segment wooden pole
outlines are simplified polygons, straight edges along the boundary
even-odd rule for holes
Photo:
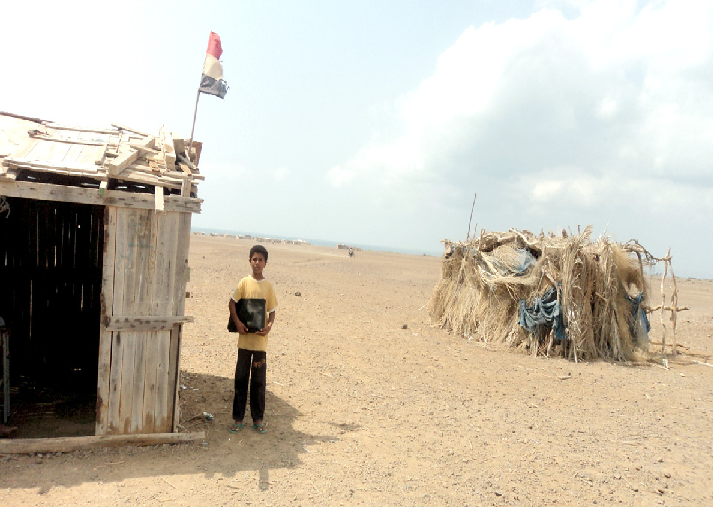
[[[673,345],[673,353],[674,355],[678,354],[676,340],[677,340],[676,333],[677,316],[678,304],[678,296],[677,285],[671,259],[670,254],[667,255],[671,273],[673,284],[673,292],[671,296],[671,319],[672,323]]]
[[[129,445],[140,446],[193,442],[205,439],[205,431],[185,433],[126,434],[122,435],[113,435],[53,438],[38,438],[4,439],[0,440],[0,454],[22,454],[42,452],[71,452],[77,450],[99,447],[112,447]]]
[[[645,288],[646,284],[643,267],[643,263],[641,253],[638,251],[634,252],[636,253],[639,263],[640,271],[641,281],[643,285],[641,289],[641,292],[645,294],[646,292]]]
[[[655,311],[659,310],[663,307],[660,305],[659,305],[652,307],[648,308],[644,306],[645,312],[646,310],[649,314]],[[682,306],[674,308],[677,313],[678,312],[690,310],[691,309],[687,306]],[[668,306],[664,306],[663,308],[667,311],[673,311],[672,307]]]
[[[200,95],[200,85],[197,92],[197,94],[196,101],[194,111],[194,118],[193,118],[191,134],[189,144],[188,151],[188,155],[190,161],[191,156],[193,139],[194,137],[194,131],[197,113],[197,109]]]
[[[468,234],[467,232],[466,242],[469,238],[470,230],[471,229],[472,217],[474,208],[475,200],[476,202],[477,193],[475,193],[472,205],[470,217],[469,221]],[[476,230],[477,228],[477,223],[476,225]],[[475,236],[475,232],[474,230],[474,234]]]
[[[662,336],[662,353],[665,354],[666,330],[666,326],[664,321],[665,303],[664,283],[668,270],[668,259],[670,255],[670,247],[667,252],[666,258],[664,260],[664,272],[661,281],[661,289],[662,305],[661,312]]]

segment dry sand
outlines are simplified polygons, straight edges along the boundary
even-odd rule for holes
[[[248,428],[239,434],[228,434],[237,338],[226,331],[228,298],[240,277],[248,273],[249,240],[192,236],[188,312],[196,322],[185,327],[182,355],[182,427],[188,431],[206,430],[206,441],[201,444],[99,450],[47,456],[4,457],[0,462],[0,505],[182,505],[595,505],[713,505],[713,367],[693,362],[713,363],[713,281],[679,280],[679,303],[693,309],[680,314],[678,337],[683,355],[668,359],[669,369],[653,365],[636,366],[599,362],[574,364],[561,359],[539,358],[454,336],[430,325],[426,305],[440,272],[439,258],[363,251],[350,260],[345,251],[315,246],[271,245],[266,275],[274,282],[279,304],[268,351],[267,434],[261,436]],[[661,342],[661,322],[653,316],[652,342]],[[653,288],[654,299],[660,298],[657,279]]]

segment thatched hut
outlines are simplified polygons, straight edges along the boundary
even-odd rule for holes
[[[185,290],[189,272],[187,263],[192,213],[201,212],[196,185],[203,179],[198,170],[201,143],[189,150],[184,140],[163,127],[156,136],[117,124],[105,129],[75,127],[0,112],[0,314],[10,332],[11,382],[14,408],[27,401],[57,409],[62,399],[70,405],[82,394],[91,400],[94,436],[127,434],[138,435],[175,432],[178,424],[178,396],[182,326],[193,319],[184,315]]]
[[[446,252],[442,267],[442,276],[433,293],[430,303],[431,316],[435,322],[455,333],[486,342],[503,342],[511,346],[529,349],[531,353],[558,353],[572,359],[610,358],[616,360],[631,360],[638,349],[647,349],[648,321],[645,310],[648,297],[648,290],[643,270],[642,248],[635,242],[622,245],[603,237],[591,242],[591,226],[581,233],[573,235],[535,235],[526,231],[511,230],[505,233],[484,233],[470,241],[455,243],[445,240]]]

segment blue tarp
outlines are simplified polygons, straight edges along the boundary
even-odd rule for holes
[[[516,271],[515,276],[520,276],[526,273],[532,265],[536,263],[536,259],[528,250],[524,249],[518,249],[517,251],[520,255],[519,264],[510,267]]]
[[[564,325],[562,317],[561,307],[557,298],[557,290],[553,285],[541,297],[537,297],[531,306],[527,306],[525,300],[519,300],[519,324],[526,330],[534,335],[546,328],[554,328],[555,342],[559,343],[567,339]]]
[[[526,274],[532,265],[536,263],[535,257],[526,249],[517,249],[518,258],[510,264],[505,262],[493,255],[489,257],[490,261],[497,269],[502,276],[521,276]]]

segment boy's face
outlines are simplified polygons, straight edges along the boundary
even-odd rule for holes
[[[264,268],[266,264],[266,261],[263,254],[256,251],[249,260],[253,273],[253,277],[257,278],[261,278]]]

